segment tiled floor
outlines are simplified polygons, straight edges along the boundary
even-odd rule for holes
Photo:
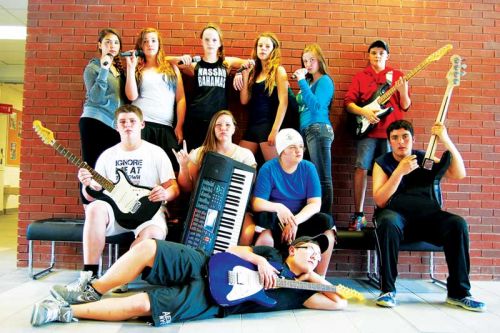
[[[78,272],[59,270],[40,280],[34,281],[28,277],[26,269],[16,269],[15,262],[16,215],[12,214],[0,217],[0,332],[49,332],[70,331],[75,333],[118,332],[137,332],[141,330],[160,332],[200,333],[204,332],[239,333],[274,332],[298,333],[373,332],[487,332],[491,333],[500,332],[500,282],[473,282],[473,295],[488,303],[488,311],[484,313],[473,313],[443,304],[445,293],[443,289],[427,281],[415,280],[400,280],[398,287],[398,300],[400,304],[396,309],[383,309],[376,306],[373,301],[374,296],[378,294],[377,290],[362,281],[335,279],[333,283],[341,283],[361,291],[368,300],[363,303],[351,303],[347,310],[336,312],[306,310],[237,315],[226,318],[176,324],[161,328],[149,328],[141,321],[130,321],[122,323],[109,323],[86,321],[69,324],[51,324],[38,328],[31,328],[29,321],[33,303],[41,300],[48,296],[48,289],[52,284],[70,282],[77,277]],[[106,297],[121,297],[115,293]]]

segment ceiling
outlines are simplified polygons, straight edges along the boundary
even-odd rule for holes
[[[25,49],[25,40],[6,40],[0,39],[0,83],[22,83],[24,79]],[[27,22],[27,8],[28,0],[0,0],[0,29],[4,26],[26,26]]]

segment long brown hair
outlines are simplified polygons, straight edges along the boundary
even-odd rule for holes
[[[217,139],[215,135],[215,128],[217,120],[222,116],[226,115],[230,116],[235,127],[236,127],[237,123],[232,113],[228,110],[220,110],[212,116],[207,132],[205,139],[201,148],[199,151],[197,160],[201,162],[204,156],[207,152],[212,152],[216,151],[217,145]]]
[[[279,67],[281,63],[281,56],[280,43],[275,34],[271,32],[262,33],[255,39],[254,46],[252,53],[252,58],[255,62],[255,65],[250,74],[249,83],[249,91],[261,72],[264,71],[267,73],[265,81],[265,87],[268,92],[268,95],[271,96],[274,89],[276,85],[276,78]],[[266,64],[264,69],[262,63],[257,55],[257,48],[259,39],[264,37],[266,37],[272,40],[273,45],[273,49]]]
[[[115,35],[118,39],[120,46],[119,51],[121,51],[122,47],[122,40],[120,35],[117,30],[116,30],[112,28],[105,28],[100,31],[98,35],[98,43],[102,43],[103,39],[108,35],[111,34]],[[113,64],[114,66],[120,73],[122,76],[124,73],[124,69],[123,67],[118,53],[113,59]],[[102,49],[97,48],[101,53],[102,55]]]
[[[176,74],[172,66],[166,59],[165,54],[163,50],[162,43],[162,38],[160,33],[157,29],[153,28],[144,28],[140,32],[136,42],[135,49],[138,50],[143,50],[143,44],[146,34],[150,33],[154,33],[157,35],[159,47],[158,52],[156,56],[156,63],[158,67],[159,72],[165,74],[167,84],[174,89],[176,88],[177,78]],[[145,65],[145,60],[140,56],[138,64],[136,68],[136,79],[140,82],[142,70]]]
[[[324,54],[321,48],[318,43],[314,43],[312,44],[306,45],[301,55],[301,61],[302,67],[306,67],[304,65],[303,58],[302,58],[304,54],[309,52],[314,54],[318,62],[319,66],[319,71],[321,74],[330,76],[329,69],[328,71],[328,66],[325,59]],[[306,77],[308,80],[312,80],[312,74],[308,73],[307,72]]]

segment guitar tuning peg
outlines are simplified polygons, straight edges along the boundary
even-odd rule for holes
[[[465,70],[464,72],[463,70],[460,74],[461,76],[465,76],[466,74]]]
[[[461,66],[462,69],[466,69],[467,68],[467,64],[463,63]]]

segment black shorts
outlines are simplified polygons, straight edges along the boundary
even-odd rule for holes
[[[242,139],[246,141],[258,143],[267,142],[268,140],[269,135],[272,129],[272,123],[268,124],[268,123],[264,124],[255,125],[248,127]]]
[[[173,128],[169,126],[156,123],[152,122],[145,122],[145,127],[142,131],[141,135],[142,139],[161,147],[165,151],[169,158],[172,164],[174,171],[178,171],[179,167],[175,156],[172,151],[173,148],[176,151],[180,150],[180,146],[177,141]]]
[[[335,224],[331,215],[319,212],[315,214],[305,222],[299,224],[296,237],[305,236],[316,236],[334,228]],[[288,244],[281,244],[281,239],[282,231],[279,225],[279,221],[276,213],[272,212],[260,212],[258,213],[254,213],[254,220],[256,225],[262,227],[262,228],[271,230],[274,241],[274,247],[281,249],[288,246]]]
[[[206,274],[206,264],[209,257],[203,251],[194,249],[185,245],[166,241],[156,240],[157,248],[153,268],[144,270],[142,278],[149,283],[158,287],[147,290],[151,306],[152,319],[155,326],[161,326],[175,322],[211,318],[219,316],[222,310],[212,299],[209,293]]]

